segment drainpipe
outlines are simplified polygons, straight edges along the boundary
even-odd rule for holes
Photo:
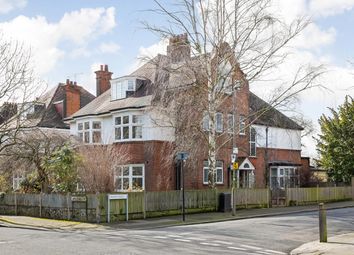
[[[269,187],[270,183],[270,175],[268,165],[268,125],[266,128],[266,140],[265,157],[265,181],[266,187]]]

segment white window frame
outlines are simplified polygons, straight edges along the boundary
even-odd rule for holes
[[[117,80],[114,80],[112,81],[111,100],[117,100],[126,98],[126,92],[129,91],[135,91],[136,89],[136,78],[132,77],[128,77],[124,78],[121,78]]]
[[[245,117],[244,115],[240,115],[239,118],[239,135],[246,135],[246,126]]]
[[[295,166],[271,166],[270,169],[270,180],[271,188],[279,188],[284,189],[287,187],[297,187],[299,185],[299,181],[298,168]],[[296,178],[297,182],[292,186],[291,183],[291,178]],[[274,186],[272,179],[277,181],[275,185]],[[276,172],[276,176],[273,175],[273,170],[277,171]]]
[[[217,160],[216,165],[215,182],[215,184],[223,184],[224,182],[223,163],[223,161],[221,161]],[[208,161],[203,161],[203,184],[207,185],[208,184],[209,184],[208,180],[209,168]],[[221,182],[219,181],[218,183],[217,179],[218,171],[222,172],[221,173]],[[217,166],[219,162],[219,164],[222,164],[218,166]]]
[[[219,133],[222,133],[223,131],[223,114],[221,112],[217,112],[215,115],[215,131]],[[218,116],[220,116],[220,123],[218,120]]]
[[[114,174],[114,186],[116,191],[141,191],[145,190],[145,168],[144,164],[131,164],[127,165],[120,165],[116,167]],[[141,178],[142,180],[142,188],[140,189],[134,189],[133,184],[133,179],[135,178]],[[141,167],[142,169],[142,175],[133,175],[133,168],[135,167]],[[123,179],[129,179],[129,185],[128,189],[123,189]],[[120,188],[116,188],[118,179],[121,179],[121,183],[122,187],[119,189]],[[124,170],[122,169],[126,167],[127,168],[129,168],[129,173],[128,175],[124,175]],[[117,175],[118,168],[121,168],[121,175]]]
[[[87,120],[78,121],[77,124],[77,135],[82,142],[88,144],[102,144],[102,121],[98,119],[85,119]],[[94,140],[93,137],[94,132],[100,132],[100,141],[94,143],[93,140]],[[99,122],[100,124],[100,128],[93,128],[94,121],[95,122]],[[85,136],[87,133],[88,135],[88,140],[86,143]],[[88,128],[86,128],[86,124],[88,123]],[[80,129],[80,125],[82,125],[82,129]]]
[[[115,142],[134,141],[138,141],[143,140],[143,115],[141,114],[127,113],[120,113],[122,114],[115,115],[113,116],[114,134],[114,140]],[[141,137],[133,137],[133,132],[134,128],[140,128],[141,132]],[[124,138],[123,136],[123,132],[124,128],[128,128],[128,138]],[[137,117],[140,118],[140,122],[133,122],[135,116],[139,116]],[[120,140],[116,135],[117,129],[120,129]],[[123,121],[124,117],[128,117],[128,123],[123,123]],[[117,118],[120,118],[121,121],[120,124],[117,124],[116,121]]]
[[[209,116],[207,112],[206,111],[203,113],[202,126],[203,131],[208,131],[210,130],[209,123]]]
[[[257,135],[256,130],[254,127],[250,127],[249,140],[249,147],[250,145],[249,152],[249,156],[252,157],[256,157],[257,153],[257,148],[256,143],[257,137],[256,139]],[[252,132],[254,129],[254,142],[252,139]],[[252,152],[252,146],[254,146],[254,155]]]

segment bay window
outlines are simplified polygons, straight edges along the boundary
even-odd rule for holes
[[[115,130],[115,140],[117,141],[134,140],[138,140],[142,139],[142,115],[135,115],[128,114],[124,115],[118,116],[114,118]]]
[[[102,142],[101,133],[101,121],[92,121],[88,120],[83,122],[78,122],[77,127],[77,131],[80,142],[81,141],[85,143],[100,143]]]

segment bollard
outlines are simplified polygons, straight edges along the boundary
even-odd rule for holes
[[[320,242],[327,242],[327,227],[326,214],[326,210],[323,203],[320,203],[319,206],[319,226]]]

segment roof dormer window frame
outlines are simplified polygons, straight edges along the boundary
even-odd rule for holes
[[[112,101],[116,100],[125,99],[128,91],[136,91],[137,77],[122,77],[120,78],[119,78],[111,80],[111,88],[112,86],[111,93],[111,99]]]

